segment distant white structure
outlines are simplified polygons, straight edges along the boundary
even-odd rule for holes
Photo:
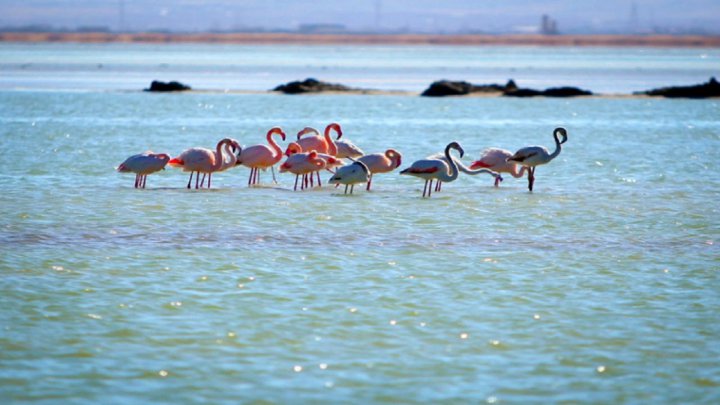
[[[542,15],[541,22],[540,33],[544,35],[554,35],[558,34],[557,21],[553,19],[547,15]]]

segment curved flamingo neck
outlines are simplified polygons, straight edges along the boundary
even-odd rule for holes
[[[459,173],[458,168],[453,158],[450,154],[450,150],[454,146],[451,144],[445,148],[445,156],[450,169],[450,173],[444,172],[439,174],[439,180],[445,182],[449,182],[453,181],[458,178]]]
[[[562,144],[559,139],[558,136],[558,131],[555,131],[553,134],[556,145],[556,149],[555,150],[549,157],[548,161],[552,160],[557,157],[560,153],[562,149]]]
[[[392,161],[396,168],[400,166],[401,164],[401,156],[398,152],[393,149],[389,149],[385,152],[385,156]]]
[[[331,156],[336,156],[338,152],[336,143],[334,141],[330,135],[329,130],[326,128],[324,136],[326,142],[328,146],[328,154],[333,155]],[[328,128],[330,127],[329,125]]]
[[[226,154],[230,156],[230,161],[226,162],[223,154],[220,154],[219,158],[220,162],[220,168],[217,170],[223,170],[226,168],[235,166],[237,162],[237,157],[232,151],[231,146],[231,141],[227,140],[220,141],[223,145],[222,151],[226,153]],[[217,161],[219,159],[216,159],[216,163]]]
[[[518,170],[518,165],[514,165],[513,170],[509,173],[515,178],[522,178],[524,175],[527,169],[527,167],[525,166],[520,166],[520,170]]]
[[[221,169],[224,165],[224,160],[223,149],[229,148],[229,139],[222,139],[216,146],[215,157],[215,161],[211,167],[212,171],[217,171]]]
[[[329,136],[330,130],[334,130],[337,134],[337,138],[335,139],[339,140],[342,136],[342,131],[340,125],[336,123],[330,123],[325,129],[325,137]]]
[[[272,137],[273,134],[276,134],[280,136],[284,139],[285,137],[283,132],[278,128],[273,128],[267,133],[266,138],[270,146],[274,151],[274,158],[276,162],[280,160],[283,154],[281,147],[276,143]]]
[[[310,127],[305,127],[304,129],[300,131],[297,135],[297,139],[300,140],[302,136],[311,132],[313,132],[316,136],[320,136],[320,134],[318,130],[314,128]]]

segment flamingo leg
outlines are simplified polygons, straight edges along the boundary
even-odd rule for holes
[[[135,182],[134,184],[134,188],[138,188],[138,177],[140,176],[136,174]]]
[[[317,173],[318,187],[322,187],[322,185],[319,171],[315,172]]]
[[[368,191],[370,190],[373,176],[374,175],[370,174],[368,183],[367,184],[366,190]]]
[[[193,175],[194,172],[192,170],[191,172],[187,186],[187,189],[190,189],[191,187],[191,183]]]
[[[303,190],[308,187],[309,182],[308,180],[308,176],[309,175],[305,174],[303,176],[303,185],[301,186],[301,190]]]
[[[277,180],[276,179],[275,171],[274,170],[274,166],[271,166],[271,170],[273,181],[274,184],[278,184]]]
[[[145,189],[146,185],[146,183],[147,175],[142,175],[142,188]]]
[[[426,197],[426,194],[429,180],[426,180],[424,186],[423,194],[423,198]]]
[[[496,177],[495,180],[494,185],[495,187],[499,187],[499,183],[500,183],[499,177]]]
[[[310,180],[309,178],[310,182],[310,186],[311,188],[314,187],[314,177],[312,173],[310,173]]]
[[[299,177],[299,175],[296,175],[294,189],[295,192],[297,190],[297,186]]]
[[[203,173],[203,175],[202,180],[200,184],[200,188],[203,188],[204,186],[205,181],[207,173]]]
[[[251,186],[253,177],[254,170],[255,169],[251,167],[251,168],[248,179],[248,187]]]
[[[430,197],[432,193],[433,181],[434,180],[430,179],[430,182],[428,190],[428,197]]]
[[[438,192],[442,191],[441,190],[442,182],[438,180],[436,183],[435,191]]]
[[[534,173],[536,168],[534,167],[533,167],[528,170],[529,191],[533,192],[533,187],[535,178]]]
[[[352,184],[350,190],[350,194],[353,194],[354,188],[354,184]]]
[[[212,173],[209,173],[208,176],[208,189],[212,188],[211,187],[211,181]]]
[[[344,194],[347,194],[348,190],[348,186],[347,184],[345,185]]]

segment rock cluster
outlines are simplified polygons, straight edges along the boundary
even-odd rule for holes
[[[636,94],[655,96],[660,96],[670,98],[703,98],[720,97],[720,83],[712,76],[709,81],[706,83],[690,86],[678,86],[661,88],[635,93]]]
[[[176,81],[167,82],[156,81],[152,81],[151,86],[143,91],[156,92],[171,92],[184,91],[191,90],[191,87]]]
[[[313,78],[308,78],[303,81],[295,81],[280,85],[274,88],[273,91],[277,91],[288,94],[317,93],[327,91],[351,91],[356,90],[349,87],[339,84],[330,83],[317,80]]]

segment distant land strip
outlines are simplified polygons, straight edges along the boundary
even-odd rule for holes
[[[528,46],[616,46],[639,47],[720,47],[720,36],[680,35],[510,35],[478,35],[474,34],[460,35],[416,34],[311,34],[289,33],[154,33],[60,32],[0,32],[0,42],[70,42],[93,43],[204,43],[241,44],[332,44],[383,45],[387,44],[408,45],[479,45]]]

